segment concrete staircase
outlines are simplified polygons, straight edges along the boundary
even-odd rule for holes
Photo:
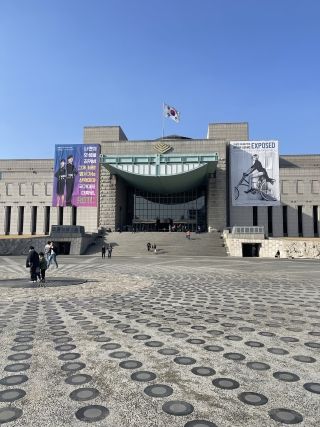
[[[190,240],[187,239],[185,233],[181,232],[139,232],[135,233],[127,232],[118,233],[117,231],[109,234],[104,238],[97,239],[95,245],[90,246],[85,255],[96,255],[100,254],[103,243],[113,245],[113,251],[112,256],[155,256],[154,251],[148,252],[146,246],[148,242],[157,246],[157,255],[175,255],[198,256],[219,256],[224,257],[228,255],[224,246],[223,240],[218,232],[196,234],[192,232]]]

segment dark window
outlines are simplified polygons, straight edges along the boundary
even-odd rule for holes
[[[58,225],[63,225],[63,207],[59,207],[58,210]]]
[[[268,235],[271,236],[273,235],[273,216],[272,218],[273,213],[272,206],[268,206]]]
[[[73,206],[72,209],[72,225],[76,225],[77,223],[77,207]]]
[[[303,235],[303,222],[302,217],[303,219],[302,210],[302,206],[298,206],[298,229],[299,237],[302,237]]]
[[[24,206],[19,206],[18,213],[18,235],[22,235],[23,234],[24,216]]]
[[[5,213],[5,234],[8,235],[10,234],[11,222],[11,206],[6,206]]]
[[[47,236],[49,234],[50,230],[50,206],[46,206],[45,209],[45,215],[44,228],[44,232]]]
[[[153,193],[136,189],[130,189],[127,200],[131,201],[126,212],[123,212],[123,223],[136,224],[138,229],[163,231],[169,229],[169,226],[176,230],[179,225],[179,230],[189,229],[191,231],[200,229],[204,231],[206,228],[206,191],[204,187],[198,187],[200,188],[184,192],[171,194],[165,194]]]
[[[31,233],[32,235],[36,234],[37,222],[37,206],[33,206],[32,208],[31,223]]]
[[[252,212],[253,216],[253,226],[257,226],[258,224],[258,208],[257,206],[253,206]]]
[[[317,237],[319,236],[318,223],[318,206],[313,206],[313,224],[314,232],[314,236]]]
[[[287,206],[283,206],[282,208],[283,220],[283,234],[284,236],[288,236],[287,218]]]

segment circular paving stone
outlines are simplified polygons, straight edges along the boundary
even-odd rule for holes
[[[24,363],[15,363],[17,364],[13,364],[7,365],[4,369],[5,371],[12,372],[18,372],[22,371],[27,370],[30,368],[30,364]]]
[[[190,357],[179,356],[175,358],[174,357],[174,362],[181,365],[190,365],[196,363],[196,361],[195,359]]]
[[[228,390],[235,389],[239,387],[239,383],[236,381],[232,379],[228,378],[217,378],[212,381],[212,383],[213,385],[219,388]]]
[[[28,330],[26,331],[22,330],[24,331],[19,331],[18,330],[17,335],[25,336],[34,335],[35,333],[35,331]]]
[[[72,400],[79,401],[85,401],[90,400],[98,396],[99,395],[99,391],[97,389],[93,388],[81,388],[73,391],[69,395]]]
[[[320,349],[320,343],[316,342],[306,342],[304,345],[310,348],[316,349]]]
[[[222,356],[225,357],[227,359],[235,361],[240,361],[245,359],[245,356],[239,353],[226,353]]]
[[[157,329],[162,332],[169,333],[174,332],[174,329],[172,328],[164,327],[160,327],[162,328]]]
[[[249,405],[258,406],[266,404],[268,402],[268,398],[265,396],[261,394],[250,392],[243,392],[238,395],[239,400]]]
[[[173,389],[170,387],[166,385],[160,384],[155,384],[153,385],[148,386],[144,389],[144,393],[151,397],[161,398],[163,397],[167,397],[173,394]]]
[[[12,347],[11,348],[12,351],[25,351],[29,350],[33,348],[33,345],[27,344],[18,344],[20,345],[16,345]]]
[[[280,337],[280,339],[281,341],[289,343],[294,342],[298,342],[299,340],[299,339],[292,337]]]
[[[82,421],[89,422],[87,423],[96,422],[102,420],[108,416],[109,414],[109,410],[105,407],[98,405],[90,405],[79,409],[76,413],[76,418]]]
[[[64,331],[60,330],[62,331],[56,331],[51,333],[52,336],[54,336],[58,337],[68,335],[69,333],[68,331]]]
[[[320,330],[319,332],[317,331],[311,331],[313,332],[308,332],[309,335],[314,336],[320,336]]]
[[[32,357],[32,355],[28,353],[17,353],[15,354],[10,355],[7,357],[9,361],[10,360],[17,361],[26,360]]]
[[[23,413],[21,409],[12,407],[6,407],[0,409],[0,424],[10,422],[15,420],[21,417],[22,413]]]
[[[107,350],[113,350],[117,349],[121,347],[121,345],[116,343],[111,343],[107,344],[103,344],[101,347],[102,349]]]
[[[205,342],[205,340],[201,339],[187,339],[186,342],[193,344],[204,344]]]
[[[121,368],[128,369],[136,369],[141,367],[142,365],[142,363],[138,361],[133,360],[129,360],[127,361],[123,361],[119,363],[119,365]]]
[[[63,352],[66,351],[70,351],[75,349],[76,347],[76,345],[72,344],[63,344],[58,346],[57,347],[56,345],[55,350]]]
[[[120,351],[115,351],[117,352],[113,352],[109,354],[109,357],[120,359],[125,358],[127,358],[131,356],[131,353],[130,352]]]
[[[256,341],[246,341],[245,344],[246,345],[250,347],[257,348],[265,347],[264,346],[264,344]]]
[[[248,362],[247,364],[248,368],[253,369],[256,371],[268,371],[266,370],[270,369],[270,365],[266,364],[268,363],[258,362]]]
[[[145,344],[146,346],[151,347],[160,347],[164,345],[164,343],[159,341],[147,341]]]
[[[316,359],[312,357],[303,355],[296,355],[298,356],[293,356],[293,359],[300,362],[305,363],[312,363],[316,362]]]
[[[305,389],[311,392],[316,394],[320,394],[320,383],[305,383],[303,386]]]
[[[28,379],[29,378],[25,375],[11,375],[13,376],[8,376],[3,378],[0,380],[0,384],[8,386],[12,386],[21,384],[27,381]]]
[[[102,336],[100,337],[98,337],[94,339],[96,342],[108,342],[112,341],[112,339],[108,337]]]
[[[276,408],[278,409],[273,409],[269,411],[269,416],[274,420],[281,423],[286,424],[297,424],[302,422],[303,418],[301,414],[293,410],[288,409],[284,408]]]
[[[68,361],[77,359],[81,357],[82,356],[78,353],[65,353],[60,355],[59,355],[58,359],[64,361]]]
[[[131,379],[137,381],[142,382],[146,382],[154,380],[156,378],[156,374],[153,373],[148,371],[136,371],[138,372],[134,372],[131,376]]]
[[[179,353],[179,351],[175,349],[169,348],[166,348],[158,350],[158,353],[164,355],[175,355]]]
[[[89,375],[85,374],[74,374],[76,375],[71,375],[67,378],[65,380],[66,383],[72,385],[81,385],[91,381],[92,379],[93,378]]]
[[[280,355],[286,355],[290,353],[286,350],[279,348],[268,348],[267,351],[273,354]]]
[[[151,338],[151,336],[150,335],[142,334],[137,334],[139,335],[134,335],[133,338],[137,340],[147,340]]]
[[[235,335],[227,335],[229,336],[225,336],[225,340],[226,339],[233,341],[241,341],[243,338],[239,336]]]
[[[259,332],[259,335],[269,337],[274,337],[276,334],[275,333],[267,332]]]
[[[0,401],[3,402],[12,402],[21,398],[25,396],[26,394],[27,393],[23,390],[19,389],[8,389],[10,390],[0,391]],[[1,424],[1,420],[0,422]]]
[[[208,346],[204,346],[204,349],[208,351],[215,352],[219,352],[224,350],[224,348],[220,346],[214,345],[206,345]]]
[[[243,332],[251,332],[255,331],[255,329],[250,327],[239,327],[238,329]]]
[[[210,376],[215,374],[217,372],[213,369],[208,367],[195,367],[191,369],[191,372],[196,375],[201,376]]]
[[[217,427],[217,425],[209,421],[205,420],[193,420],[188,422],[183,426],[186,427]]]
[[[175,401],[169,401],[163,404],[162,408],[165,413],[176,416],[183,416],[191,414],[193,412],[194,408],[192,405],[184,401],[181,401],[177,400]]]
[[[289,372],[283,371],[273,372],[273,377],[281,381],[289,382],[293,382],[301,380],[300,379],[298,375]]]
[[[61,369],[65,371],[75,371],[83,369],[86,367],[86,364],[81,362],[69,362],[71,363],[66,363],[63,365],[62,365]]]

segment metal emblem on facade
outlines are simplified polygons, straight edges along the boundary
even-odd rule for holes
[[[154,149],[160,153],[161,154],[163,154],[167,152],[173,148],[169,145],[165,143],[157,143],[154,147]]]

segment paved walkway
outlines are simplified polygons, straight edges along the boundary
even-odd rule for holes
[[[48,273],[48,281],[65,278],[86,279],[87,283],[75,286],[63,286],[62,294],[57,294],[57,286],[37,289],[10,289],[8,279],[27,277],[23,257],[0,257],[0,269],[5,290],[1,287],[0,314],[1,347],[0,356],[0,422],[9,426],[80,426],[91,422],[94,426],[131,427],[236,427],[263,427],[296,424],[307,427],[320,426],[320,262],[197,258],[155,258],[146,260],[142,258],[104,259],[89,257],[60,257],[59,269]]]

